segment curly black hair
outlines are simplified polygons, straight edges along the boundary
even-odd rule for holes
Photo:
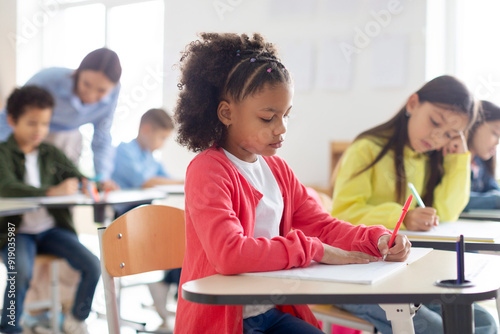
[[[277,52],[273,44],[269,43],[257,32],[251,38],[245,34],[240,35],[229,33],[201,33],[198,40],[192,42],[187,46],[180,59],[181,79],[178,85],[180,92],[174,116],[179,127],[177,141],[195,152],[199,152],[215,144],[220,144],[226,136],[226,127],[219,120],[217,113],[219,102],[230,98],[232,101],[239,102],[245,98],[259,92],[266,84],[273,86],[283,83],[292,84],[292,78],[277,56]]]
[[[40,87],[32,85],[28,85],[23,87],[14,89],[7,100],[7,115],[11,116],[14,122],[17,122],[20,117],[25,113],[27,107],[34,107],[42,109],[53,108],[55,104],[53,96],[46,90]]]

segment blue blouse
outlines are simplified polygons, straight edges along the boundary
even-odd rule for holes
[[[103,180],[109,179],[113,168],[111,139],[110,131],[118,99],[121,84],[117,84],[111,92],[98,102],[91,104],[82,104],[79,98],[74,92],[74,80],[72,75],[75,71],[71,69],[54,67],[42,70],[36,74],[26,82],[26,85],[36,85],[44,88],[50,92],[54,97],[55,103],[54,111],[51,119],[50,130],[52,132],[65,131],[77,129],[82,125],[90,123],[94,124],[94,133],[92,143],[92,148],[94,156],[94,166],[96,174],[101,176]],[[13,131],[7,123],[6,114],[6,108],[0,112],[0,141],[5,141]]]

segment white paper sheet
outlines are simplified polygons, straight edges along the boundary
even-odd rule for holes
[[[321,264],[314,261],[309,267],[266,272],[248,273],[243,275],[265,276],[269,277],[290,278],[309,280],[329,281],[349,283],[366,284],[372,284],[390,275],[396,271],[403,269],[409,264],[421,258],[430,252],[432,248],[412,248],[410,255],[407,261],[403,262],[387,262],[383,261],[373,262],[366,264],[332,265]]]
[[[455,240],[462,234],[465,241],[493,242],[500,241],[500,222],[484,221],[458,221],[456,222],[442,222],[436,227],[429,231],[424,232],[408,231],[399,230],[399,233],[404,234],[411,238],[420,239],[432,239]]]
[[[183,194],[185,193],[184,188],[184,184],[173,184],[171,185],[159,185],[154,187],[153,189],[170,194]]]
[[[325,39],[320,45],[318,55],[316,85],[319,89],[339,91],[348,91],[351,87],[353,69],[353,62],[344,55],[340,47],[342,42],[348,42],[334,39]]]
[[[297,40],[282,43],[281,46],[283,63],[284,63],[286,67],[291,73],[294,80],[294,88],[296,92],[298,91],[302,92],[311,90],[313,86],[315,53],[313,44],[309,41],[301,41]]]
[[[409,47],[408,37],[404,35],[393,35],[385,34],[372,39],[372,66],[371,83],[373,88],[398,88],[404,85],[407,80],[408,67]]]

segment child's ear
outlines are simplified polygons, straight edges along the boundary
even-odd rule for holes
[[[230,104],[226,101],[221,101],[219,104],[217,111],[218,117],[221,122],[227,127],[231,124],[231,109]]]
[[[409,98],[406,105],[406,111],[409,117],[413,111],[420,103],[419,99],[418,94],[414,93]]]
[[[9,126],[13,128],[16,124],[16,123],[12,116],[10,115],[11,114],[7,115],[7,122]]]

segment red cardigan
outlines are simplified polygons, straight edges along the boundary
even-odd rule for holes
[[[354,226],[349,223],[337,220],[324,211],[313,198],[308,195],[306,189],[297,179],[290,168],[281,158],[274,156],[265,158],[279,185],[284,200],[284,209],[280,226],[280,236],[271,239],[261,238],[253,238],[256,207],[262,196],[239,172],[222,150],[213,147],[197,155],[188,167],[185,181],[186,249],[180,283],[216,274],[230,275],[248,272],[268,271],[308,266],[312,260],[320,261],[325,251],[321,242],[347,250],[360,251],[380,257],[377,247],[378,238],[391,232],[381,226],[366,227],[362,225]],[[229,334],[242,333],[242,306],[218,306],[193,303],[183,299],[180,292],[177,307],[175,333],[225,333]],[[316,320],[306,305],[295,305],[281,308],[317,326]]]

